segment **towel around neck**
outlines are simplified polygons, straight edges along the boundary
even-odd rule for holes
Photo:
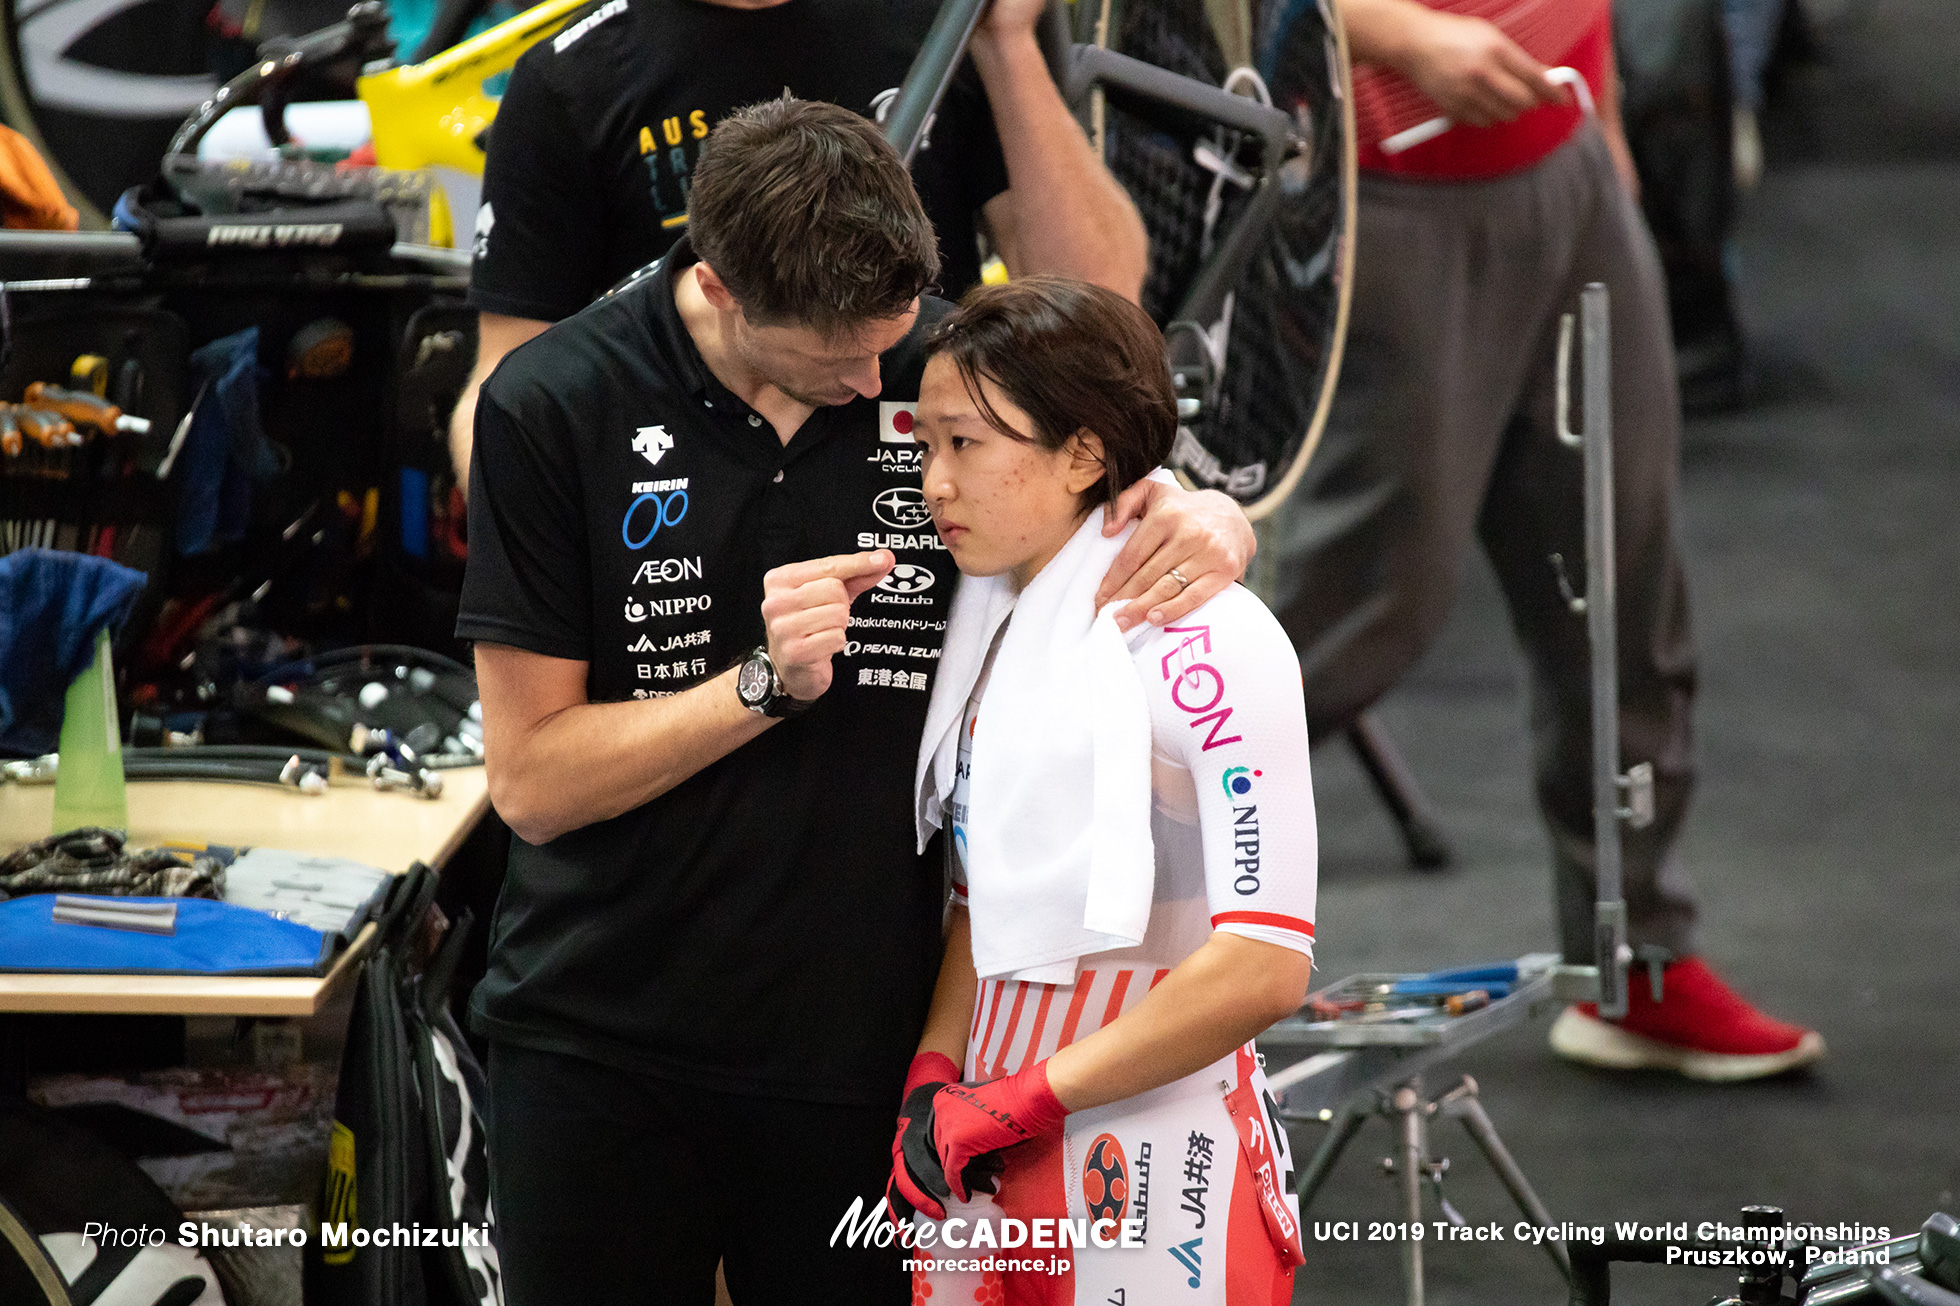
[[[1135,524],[1111,539],[1102,535],[1103,509],[1097,508],[1042,571],[1017,595],[1010,577],[963,577],[953,604],[918,761],[915,792],[919,847],[944,821],[943,806],[952,789],[963,712],[1002,623],[1006,622],[971,742],[966,864],[975,966],[979,974],[1060,983],[1072,981],[1078,957],[1140,943],[1148,925],[1154,885],[1154,852],[1150,830],[1150,716],[1131,650],[1155,631],[1142,625],[1129,640],[1114,625],[1114,605],[1097,613],[1095,592]]]

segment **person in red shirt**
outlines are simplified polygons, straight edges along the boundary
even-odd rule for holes
[[[1362,179],[1352,320],[1336,409],[1281,534],[1274,607],[1302,655],[1310,729],[1317,738],[1346,723],[1394,684],[1442,628],[1472,537],[1483,545],[1500,580],[1529,665],[1537,797],[1550,831],[1562,948],[1573,962],[1593,958],[1593,880],[1587,633],[1562,600],[1550,556],[1584,557],[1582,462],[1557,441],[1552,407],[1558,321],[1593,280],[1610,287],[1622,760],[1654,766],[1657,819],[1626,839],[1625,882],[1631,940],[1644,962],[1665,968],[1661,1001],[1637,973],[1627,1017],[1607,1023],[1587,1004],[1567,1009],[1552,1028],[1553,1048],[1570,1058],[1615,1068],[1660,1067],[1703,1079],[1746,1079],[1785,1071],[1823,1056],[1821,1036],[1757,1012],[1693,953],[1696,898],[1672,853],[1693,782],[1689,741],[1696,666],[1674,521],[1680,416],[1664,288],[1656,254],[1635,202],[1637,183],[1619,120],[1609,0],[1342,0],[1351,48]]]

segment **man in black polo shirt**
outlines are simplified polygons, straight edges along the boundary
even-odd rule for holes
[[[902,82],[941,0],[596,0],[518,61],[490,135],[481,206],[476,214],[470,304],[479,310],[479,360],[451,424],[451,449],[458,476],[466,479],[475,388],[506,352],[656,258],[685,230],[694,171],[708,130],[734,108],[787,93],[880,116]],[[974,34],[971,54],[939,107],[912,170],[939,239],[941,292],[955,299],[980,278],[977,233],[984,231],[1012,274],[1051,273],[1096,281],[1134,299],[1145,271],[1147,238],[1134,206],[1089,145],[1052,82],[1033,33],[1046,0],[993,0]]]
[[[910,423],[925,333],[948,306],[919,296],[938,270],[934,235],[897,156],[869,122],[835,106],[780,99],[738,113],[716,128],[695,175],[692,231],[646,283],[598,303],[513,353],[483,389],[471,493],[472,548],[457,633],[476,641],[492,799],[516,832],[475,1023],[491,1040],[491,1158],[509,1302],[708,1302],[718,1259],[737,1302],[904,1300],[895,1253],[828,1245],[852,1199],[882,1194],[897,1099],[937,972],[944,887],[939,859],[914,853],[909,797],[913,763],[956,572],[925,514]],[[1136,556],[1149,558],[1132,582],[1157,620],[1171,620],[1231,581],[1249,552],[1216,500],[1156,488]]]

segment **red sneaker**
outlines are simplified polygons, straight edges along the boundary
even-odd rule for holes
[[[1549,1031],[1552,1050],[1570,1059],[1612,1069],[1662,1068],[1699,1080],[1738,1081],[1773,1075],[1821,1060],[1826,1050],[1821,1034],[1766,1016],[1728,986],[1697,957],[1685,957],[1665,967],[1663,1001],[1654,1003],[1642,966],[1629,971],[1629,1011],[1620,1022],[1602,1020],[1592,1002],[1567,1007]]]

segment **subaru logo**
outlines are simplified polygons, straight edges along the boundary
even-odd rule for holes
[[[911,487],[893,487],[878,494],[873,501],[874,513],[882,523],[897,529],[910,531],[926,525],[932,518],[921,489]]]
[[[925,567],[907,563],[900,563],[878,582],[877,588],[893,593],[904,594],[919,593],[932,587],[936,580],[934,573]]]

